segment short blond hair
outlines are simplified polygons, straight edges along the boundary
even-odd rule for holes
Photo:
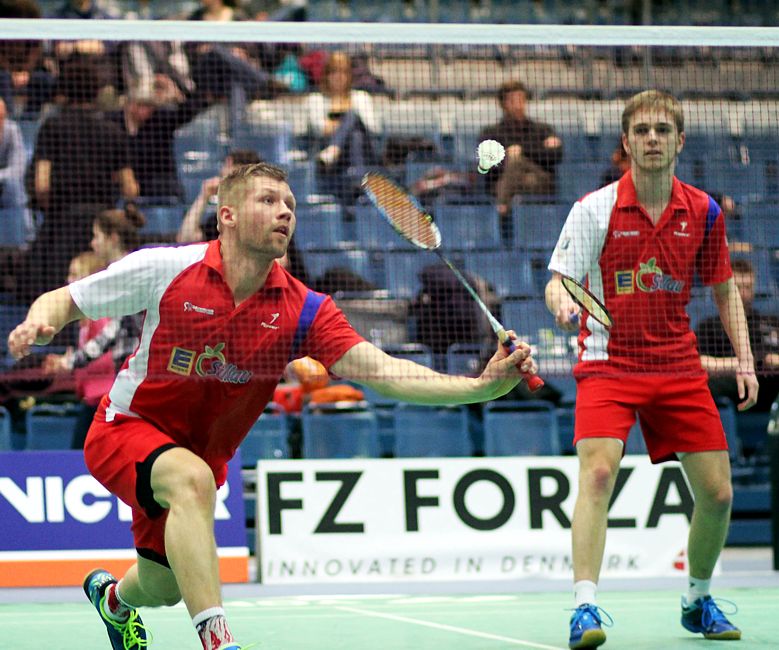
[[[622,114],[622,130],[624,134],[628,134],[631,119],[636,112],[642,109],[662,109],[667,111],[673,115],[676,128],[679,134],[684,132],[684,113],[681,103],[672,95],[663,91],[655,90],[646,90],[631,97],[626,104]]]
[[[235,167],[220,181],[218,189],[218,207],[220,208],[228,202],[226,197],[231,197],[237,189],[243,188],[249,179],[257,177],[268,177],[283,182],[287,182],[288,178],[287,172],[282,168],[276,165],[265,162],[261,162],[252,164],[240,165]]]

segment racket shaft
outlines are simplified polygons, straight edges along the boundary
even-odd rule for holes
[[[437,248],[435,251],[440,258],[449,268],[466,289],[487,318],[493,330],[496,334],[502,344],[509,353],[513,352],[516,348],[504,328],[491,313],[476,291],[462,274]],[[544,386],[544,382],[539,376],[521,371],[520,364],[517,366],[526,382],[530,391],[535,392]]]

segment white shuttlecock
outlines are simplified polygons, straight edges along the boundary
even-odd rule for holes
[[[504,158],[505,154],[505,150],[502,144],[492,139],[480,142],[477,149],[478,161],[478,170],[480,174],[485,174],[493,167],[499,164]]]

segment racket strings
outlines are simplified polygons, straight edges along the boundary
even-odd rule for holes
[[[365,182],[366,189],[374,195],[376,203],[384,212],[386,217],[401,235],[416,245],[428,249],[436,249],[441,242],[431,217],[418,207],[403,191],[388,180],[377,176],[369,176]]]

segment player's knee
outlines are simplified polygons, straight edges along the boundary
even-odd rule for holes
[[[171,501],[213,509],[215,501],[216,486],[213,474],[209,466],[204,463],[194,463],[182,468],[176,484],[176,489]]]
[[[714,511],[726,512],[731,508],[733,499],[733,491],[732,486],[729,481],[723,481],[707,487],[704,497],[707,509]]]
[[[617,468],[612,467],[608,462],[594,461],[583,473],[583,479],[590,493],[594,496],[603,496],[610,495],[616,475]]]

